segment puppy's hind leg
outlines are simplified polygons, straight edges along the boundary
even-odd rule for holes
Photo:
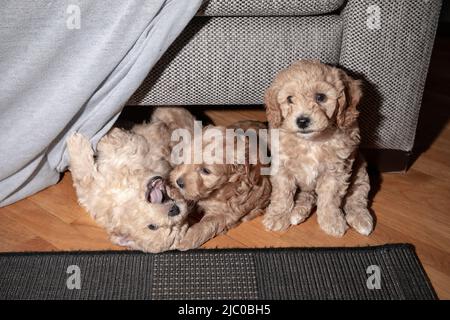
[[[344,199],[344,207],[346,222],[359,233],[365,235],[369,235],[373,229],[373,219],[368,209],[368,196],[370,189],[369,177],[366,168],[366,164],[363,159],[358,159],[354,168],[352,180],[347,193]]]
[[[70,159],[69,168],[72,174],[72,178],[80,200],[88,194],[94,182],[94,177],[97,170],[94,160],[94,153],[89,140],[79,133],[76,133],[67,139],[67,148]]]

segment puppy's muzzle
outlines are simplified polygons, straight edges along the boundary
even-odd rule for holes
[[[168,213],[168,216],[172,217],[176,216],[180,214],[180,207],[179,209],[178,205],[174,204],[170,209]]]

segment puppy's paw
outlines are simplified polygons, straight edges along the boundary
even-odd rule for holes
[[[118,235],[111,235],[110,238],[111,242],[117,245],[127,247],[130,249],[135,249],[136,247],[134,240],[132,240],[130,236]]]
[[[201,246],[203,243],[202,239],[197,229],[193,226],[186,230],[188,231],[184,235],[176,241],[174,248],[175,249],[182,251],[186,251],[191,249],[195,249]]]
[[[276,231],[281,231],[285,230],[291,225],[290,218],[288,214],[279,214],[275,215],[266,213],[266,214],[263,219],[263,223],[265,227],[267,230]]]
[[[192,249],[185,243],[180,243],[175,247],[173,248],[180,251],[189,251],[187,250]]]
[[[89,140],[80,133],[75,133],[66,140],[69,159],[69,167],[74,181],[74,185],[78,186],[77,189],[80,187],[85,188],[92,182],[93,178],[93,172],[96,170],[94,160],[94,153]]]
[[[318,222],[322,230],[329,235],[337,237],[342,237],[345,233],[348,227],[345,219],[340,209],[338,209],[333,211],[327,212],[318,213]]]
[[[88,139],[81,134],[77,132],[76,132],[70,136],[66,141],[68,150],[70,154],[71,155],[75,155],[78,153],[88,151],[90,152],[92,150],[91,145]]]
[[[198,248],[198,246],[195,246],[193,240],[188,238],[183,238],[182,240],[178,242],[174,249],[176,249],[180,251],[186,251],[192,249]]]
[[[367,209],[366,208],[362,208],[357,212],[353,212],[350,214],[346,214],[346,219],[349,225],[353,228],[359,233],[363,235],[368,236],[373,230],[373,219],[371,215]]]
[[[290,224],[295,225],[297,225],[305,221],[306,217],[306,216],[299,214],[298,214],[295,213],[290,216]]]
[[[308,216],[309,216],[310,212],[310,207],[304,206],[296,206],[292,212],[290,216],[290,223],[293,225],[297,225],[305,221]]]

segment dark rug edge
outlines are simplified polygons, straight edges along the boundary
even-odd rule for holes
[[[219,252],[230,253],[240,253],[263,252],[280,252],[287,251],[287,252],[300,250],[307,251],[333,252],[338,251],[353,251],[364,252],[376,250],[393,249],[410,249],[417,258],[417,255],[413,244],[405,243],[394,243],[391,244],[359,246],[353,247],[272,247],[250,248],[216,248],[194,249],[186,251],[176,251],[178,250],[167,251],[160,253],[148,253],[132,250],[87,250],[37,251],[26,251],[4,252],[0,252],[0,256],[16,256],[39,255],[73,255],[96,254],[100,255],[104,254],[108,255],[113,254],[131,254],[140,254],[144,255],[148,254],[152,255],[171,254],[178,254],[201,253],[211,254]]]

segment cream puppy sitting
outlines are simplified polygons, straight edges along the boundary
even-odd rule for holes
[[[272,189],[271,202],[267,210],[263,222],[268,230],[283,230],[290,226],[303,222],[309,215],[313,207],[317,204],[317,216],[320,227],[329,235],[342,236],[347,228],[347,224],[363,235],[371,234],[373,227],[373,219],[367,208],[370,185],[365,163],[358,151],[360,138],[357,120],[358,115],[357,106],[362,95],[360,82],[349,77],[343,70],[323,64],[318,61],[301,60],[278,74],[265,96],[266,110],[271,130],[279,130],[279,154],[273,154],[273,161],[277,161],[279,170],[271,176]]]

